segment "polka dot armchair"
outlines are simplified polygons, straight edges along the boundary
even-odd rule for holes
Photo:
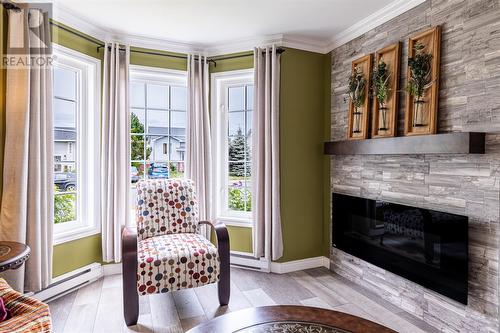
[[[122,250],[124,313],[126,324],[130,326],[137,323],[139,311],[139,296],[161,293],[202,286],[208,284],[218,282],[219,304],[228,305],[230,295],[229,240],[227,229],[222,223],[213,224],[207,221],[199,221],[198,208],[194,185],[191,180],[177,179],[149,179],[138,181],[137,186],[136,215],[137,227],[125,227],[122,233]],[[202,223],[210,226],[216,231],[217,247],[198,232]]]

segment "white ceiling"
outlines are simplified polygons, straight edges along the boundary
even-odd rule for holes
[[[121,35],[151,38],[196,46],[201,49],[205,49],[237,41],[260,38],[277,34],[296,40],[301,40],[311,44],[324,45],[331,43],[335,36],[375,13],[388,9],[396,2],[400,3],[405,1],[396,0],[151,0],[147,1],[129,0],[55,0],[56,5],[77,17],[116,36]]]

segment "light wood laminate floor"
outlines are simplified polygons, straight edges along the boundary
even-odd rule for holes
[[[140,313],[138,325],[127,328],[123,321],[121,275],[108,276],[49,303],[55,332],[66,332],[70,333],[85,332],[111,333],[116,332],[183,332],[204,321],[225,313],[251,307],[279,304],[290,304],[311,306],[332,309],[348,313],[374,321],[400,332],[411,333],[438,332],[422,321],[385,301],[374,294],[331,272],[325,268],[320,268],[280,275],[263,273],[243,269],[231,268],[231,295],[230,304],[226,307],[219,307],[216,284],[170,293],[140,297]]]

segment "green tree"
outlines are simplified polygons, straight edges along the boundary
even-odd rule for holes
[[[146,158],[144,155],[144,135],[131,135],[131,160],[142,160],[146,159],[150,156],[151,152],[151,147],[146,147]],[[132,112],[131,115],[131,134],[141,134],[145,133],[145,127],[141,122],[136,114]]]
[[[250,152],[247,140],[246,139],[241,128],[239,127],[236,134],[233,138],[229,138],[229,145],[228,149],[229,157],[229,161],[237,161],[242,163],[230,163],[229,168],[229,172],[230,176],[237,177],[250,176],[250,171],[248,167],[245,173],[245,163],[243,162],[247,160],[247,155]]]

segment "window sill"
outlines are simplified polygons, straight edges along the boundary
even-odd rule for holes
[[[242,227],[253,228],[253,223],[251,219],[235,217],[219,217],[215,220],[222,222],[227,226]]]
[[[54,231],[54,240],[53,245],[57,245],[76,240],[94,235],[102,233],[101,232],[100,228],[96,228],[95,226],[85,226],[81,227],[75,227],[74,229],[61,231]]]

